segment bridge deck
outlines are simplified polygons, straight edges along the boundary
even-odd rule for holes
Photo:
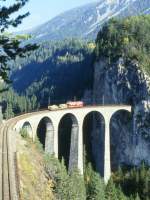
[[[116,108],[120,108],[124,109],[122,108],[127,108],[131,109],[131,105],[119,104],[120,105],[114,104],[108,104],[103,105],[92,105],[80,107],[66,108],[62,109],[64,108],[59,108],[54,110],[50,110],[47,108],[42,109],[35,111],[34,111],[27,113],[22,113],[18,115],[15,116],[18,117],[25,115],[23,116],[27,115],[27,117],[30,115],[32,115],[36,113],[39,114],[45,112],[53,112],[66,110],[70,111],[68,110],[74,110],[79,109],[77,110],[86,109],[94,108],[92,109],[101,108],[110,108],[108,107],[113,108],[113,107]]]

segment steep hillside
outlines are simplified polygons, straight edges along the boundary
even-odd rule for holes
[[[150,1],[148,0],[99,0],[99,1],[80,7],[70,10],[56,17],[44,24],[28,32],[28,33],[33,35],[34,39],[32,40],[39,42],[47,40],[61,40],[65,38],[86,38],[95,39],[98,32],[102,25],[110,19],[110,18],[115,17],[124,17],[134,15],[146,14],[150,13]]]
[[[15,65],[15,69],[10,78],[13,80],[13,87],[17,92],[25,94],[25,92],[28,97],[32,97],[34,93],[36,95],[41,106],[45,107],[51,102],[55,103],[64,102],[67,100],[77,98],[81,98],[85,89],[90,87],[92,76],[92,67],[93,51],[95,47],[95,43],[86,42],[88,43],[78,40],[67,40],[60,42],[51,42],[43,44],[39,49],[31,54],[28,58],[22,59],[18,59]]]
[[[54,184],[52,180],[53,179],[48,178],[48,174],[46,173],[44,159],[43,152],[41,151],[40,144],[39,146],[37,142],[32,143],[29,139],[21,137],[18,133],[16,140],[17,148],[18,165],[18,169],[20,184],[20,199],[25,200],[33,199],[40,200],[53,200],[55,199],[54,194]]]

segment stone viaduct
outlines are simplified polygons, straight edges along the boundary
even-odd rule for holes
[[[72,166],[76,166],[80,171],[83,175],[83,126],[85,117],[89,114],[93,112],[99,113],[102,117],[105,125],[104,150],[103,160],[104,160],[104,170],[103,174],[105,183],[109,180],[111,174],[111,170],[110,147],[110,121],[114,114],[119,111],[124,111],[131,112],[131,106],[123,105],[109,105],[107,106],[92,106],[80,108],[76,108],[60,110],[52,111],[47,110],[33,113],[30,115],[25,116],[16,122],[14,128],[17,132],[25,128],[34,141],[37,135],[37,131],[40,127],[39,126],[42,120],[45,125],[45,129],[43,134],[45,134],[44,144],[45,152],[53,154],[58,158],[59,154],[58,145],[63,141],[58,141],[59,124],[62,118],[66,117],[70,118],[71,122],[72,122],[71,127],[71,142],[69,152],[70,150],[69,157],[69,168],[71,169]]]

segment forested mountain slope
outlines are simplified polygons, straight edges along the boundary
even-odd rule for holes
[[[20,93],[25,94],[28,96],[36,95],[41,105],[47,107],[48,103],[55,103],[64,102],[69,99],[80,98],[83,96],[84,90],[91,87],[93,70],[92,64],[93,56],[93,51],[95,47],[95,44],[90,42],[85,42],[78,40],[67,40],[60,42],[51,42],[42,44],[38,50],[34,52],[27,58],[23,59],[19,59],[16,61],[15,68],[12,74],[11,78],[13,81],[13,86],[16,91]]]

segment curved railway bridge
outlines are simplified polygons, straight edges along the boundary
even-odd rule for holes
[[[19,200],[19,190],[16,166],[16,150],[15,135],[22,129],[26,129],[28,132],[30,137],[34,140],[38,134],[41,143],[42,142],[46,152],[55,155],[58,159],[61,154],[59,146],[64,138],[59,138],[59,128],[65,118],[66,118],[67,123],[70,123],[69,130],[70,128],[70,144],[68,147],[66,143],[65,148],[69,148],[68,152],[68,168],[70,169],[75,166],[80,170],[81,174],[83,173],[83,131],[84,121],[86,117],[90,114],[94,112],[99,114],[103,120],[104,125],[105,123],[104,140],[104,153],[103,157],[104,163],[103,176],[106,183],[109,179],[111,174],[110,147],[110,123],[111,119],[116,112],[120,111],[124,111],[131,112],[131,106],[125,105],[108,105],[104,106],[93,106],[78,108],[73,108],[61,110],[53,111],[46,110],[42,111],[29,113],[16,117],[5,122],[0,126],[0,162],[2,167],[0,169],[0,200]]]

